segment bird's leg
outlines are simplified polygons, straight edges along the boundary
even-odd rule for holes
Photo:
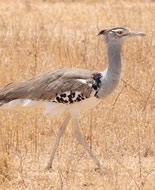
[[[78,119],[77,118],[73,118],[74,128],[74,135],[78,141],[79,141],[81,145],[83,145],[85,149],[89,154],[91,157],[95,162],[99,168],[101,167],[101,163],[99,161],[88,146],[84,140],[84,139],[79,129],[78,124]]]
[[[68,114],[64,121],[59,129],[59,131],[57,135],[55,143],[53,148],[52,151],[48,164],[46,168],[48,171],[51,167],[52,169],[52,164],[56,150],[59,144],[60,140],[60,139],[64,133],[65,130],[67,125],[69,122],[69,121],[71,118],[70,114]]]

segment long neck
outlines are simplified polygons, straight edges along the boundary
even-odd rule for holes
[[[111,43],[107,44],[107,51],[108,63],[108,67],[106,71],[107,78],[117,80],[119,80],[121,72],[121,44],[117,43]]]

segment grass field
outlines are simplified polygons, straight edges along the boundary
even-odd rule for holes
[[[91,0],[71,1],[53,1],[48,0],[44,1],[26,0],[0,0],[0,88],[10,83],[27,79],[40,73],[58,68],[70,67],[85,68],[92,70],[103,71],[106,67],[107,62],[106,55],[106,51],[103,39],[95,37],[99,30],[119,26],[146,33],[145,38],[132,38],[125,43],[122,50],[122,60],[123,64],[122,75],[122,79],[118,88],[112,95],[105,99],[95,108],[86,113],[81,114],[80,123],[80,127],[83,135],[95,154],[103,163],[103,168],[99,170],[95,170],[96,166],[92,160],[82,147],[73,136],[72,125],[71,121],[61,141],[54,160],[52,171],[48,172],[44,170],[50,155],[51,150],[60,124],[64,116],[58,116],[51,120],[36,110],[35,112],[0,110],[0,190],[26,189],[31,190],[124,190],[155,190],[155,184],[155,75],[155,1],[118,0],[117,3],[113,0],[95,1]]]

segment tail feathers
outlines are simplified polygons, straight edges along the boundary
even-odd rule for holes
[[[42,108],[46,107],[41,104],[40,103],[40,102],[29,99],[14,99],[12,100],[0,100],[0,109],[4,109],[19,110],[27,109],[29,110],[38,108]]]
[[[17,99],[13,100],[4,101],[6,100],[0,100],[0,109],[9,110],[16,110],[29,111],[33,111],[37,109],[40,109],[45,115],[49,115],[51,118],[57,115],[58,114],[65,112],[66,108],[68,110],[66,106],[67,105],[52,102],[44,101],[37,101],[29,99]]]
[[[15,109],[19,110],[17,109],[22,109],[26,107],[32,107],[31,103],[32,105],[32,100],[28,99],[12,99],[10,100],[0,100],[0,108],[3,109],[13,109],[17,110]]]
[[[0,106],[2,106],[7,103],[10,102],[5,100],[0,100]]]

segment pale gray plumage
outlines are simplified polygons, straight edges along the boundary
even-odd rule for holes
[[[76,79],[82,79],[91,81],[93,79],[92,76],[94,72],[92,71],[81,69],[72,68],[70,69],[60,69],[44,73],[29,80],[9,85],[0,90],[0,102],[3,101],[8,102],[15,99],[23,99],[28,98],[34,100],[49,100],[47,101],[54,99],[56,96],[56,94],[60,94],[62,92],[71,91],[69,90],[76,91],[82,91],[85,95],[88,98],[91,92],[91,88],[86,84],[82,83],[78,80]]]
[[[18,105],[20,104],[25,107],[30,104],[34,102],[41,102],[45,107],[52,106],[50,114],[54,114],[56,106],[54,105],[62,105],[62,108],[68,111],[69,113],[60,128],[58,133],[54,147],[51,154],[47,169],[51,168],[55,153],[60,140],[71,117],[72,117],[74,126],[74,134],[77,139],[84,147],[91,157],[100,168],[101,164],[92,152],[88,146],[85,142],[79,130],[78,125],[78,117],[79,113],[88,107],[89,108],[95,106],[99,100],[107,96],[116,88],[118,84],[120,79],[121,69],[121,50],[122,42],[129,37],[137,35],[143,36],[145,33],[137,32],[132,32],[125,28],[121,27],[116,28],[108,29],[100,31],[98,35],[103,35],[107,46],[108,68],[103,72],[97,72],[84,69],[78,69],[74,68],[66,69],[60,69],[48,72],[35,77],[26,81],[13,84],[7,86],[0,90],[0,104],[2,108],[6,105],[16,105],[17,101],[15,100],[19,100]],[[24,99],[28,100],[28,103],[23,103]],[[63,107],[64,105],[67,107]]]

